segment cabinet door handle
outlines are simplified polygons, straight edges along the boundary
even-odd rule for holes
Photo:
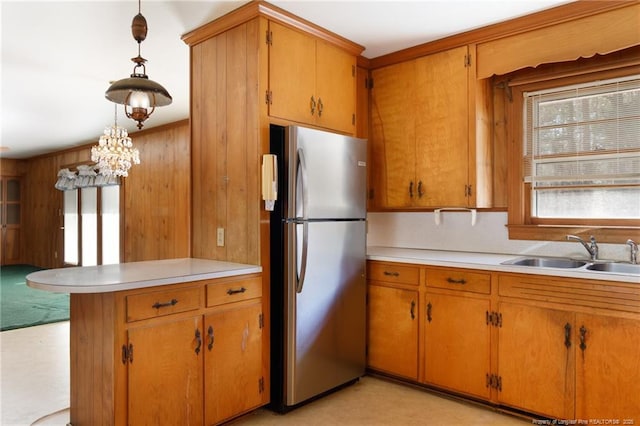
[[[421,198],[424,194],[423,184],[422,181],[419,181],[418,184],[417,193],[418,191],[418,197]]]
[[[466,284],[466,280],[464,279],[456,279],[449,277],[448,276],[447,281],[448,283],[453,284],[457,284],[462,285]]]
[[[179,300],[175,299],[170,300],[172,301],[160,303],[162,302],[157,302],[152,305],[152,308],[159,309],[165,307],[175,306],[178,302],[178,301]]]
[[[310,99],[310,111],[311,115],[314,115],[315,113],[316,106],[316,102],[313,95],[312,95]]]
[[[239,289],[229,289],[227,290],[227,294],[230,295],[241,293],[244,293],[246,290],[246,288],[242,287]]]
[[[565,338],[564,345],[567,347],[565,348],[570,348],[571,346],[571,331],[572,329],[571,324],[567,323],[566,323],[564,327],[565,333]]]
[[[410,198],[413,198],[413,181],[411,181],[409,185],[409,194]]]
[[[412,300],[411,302],[411,306],[410,311],[411,319],[414,320],[415,318],[415,308],[416,304],[415,300]]]
[[[398,277],[399,275],[399,273],[394,271],[390,272],[389,271],[385,271],[383,272],[385,276],[389,276]]]
[[[323,104],[321,98],[318,98],[318,117],[321,117],[323,110]]]
[[[195,350],[196,355],[198,355],[201,349],[202,343],[201,333],[200,333],[199,329],[196,329],[195,332],[196,347]]]
[[[431,322],[432,320],[432,304],[429,302],[427,305],[427,318],[428,322]]]
[[[211,351],[214,343],[214,331],[212,326],[209,326],[207,332],[209,339],[208,346],[208,350]]]
[[[587,347],[586,344],[586,334],[588,330],[586,329],[584,325],[582,325],[579,330],[580,334],[580,346],[579,344],[580,349],[584,352]]]

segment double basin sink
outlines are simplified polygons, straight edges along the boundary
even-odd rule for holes
[[[640,276],[640,264],[622,263],[601,261],[588,261],[565,258],[535,257],[525,257],[503,262],[501,264],[548,268],[573,269],[580,269],[597,272],[602,272],[637,275]]]

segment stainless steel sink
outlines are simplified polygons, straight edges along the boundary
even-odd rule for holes
[[[640,264],[620,263],[595,263],[589,264],[586,268],[587,270],[596,271],[618,273],[640,275]]]
[[[555,258],[533,257],[522,258],[504,262],[502,264],[508,264],[522,266],[542,267],[557,268],[579,268],[584,266],[588,263],[585,261],[576,260],[564,258]]]
[[[501,263],[505,265],[512,265],[532,267],[545,268],[576,269],[580,269],[584,271],[602,272],[635,275],[640,275],[640,264],[636,264],[606,261],[597,261],[577,260],[568,258],[554,257],[521,257],[503,262]]]

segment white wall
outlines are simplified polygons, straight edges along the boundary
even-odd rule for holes
[[[435,222],[435,214],[431,212],[368,213],[368,246],[379,246],[424,249],[462,251],[524,255],[565,256],[576,258],[588,258],[588,253],[578,242],[557,242],[509,240],[506,226],[507,220],[507,212],[489,212],[477,213],[476,225],[472,226],[470,212],[441,212],[439,226]],[[626,239],[618,244],[598,244],[600,249],[599,259],[629,260],[629,248],[625,243]]]

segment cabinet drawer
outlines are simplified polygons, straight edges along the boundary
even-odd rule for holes
[[[262,280],[260,276],[252,278],[220,282],[213,282],[207,285],[207,307],[244,300],[261,297],[262,295]]]
[[[490,274],[480,273],[454,269],[446,270],[435,270],[427,269],[426,274],[426,283],[427,287],[441,288],[466,291],[485,294],[490,294],[491,290],[491,278]]]
[[[640,293],[637,288],[637,284],[619,283],[607,281],[583,280],[530,275],[499,275],[498,280],[498,290],[500,296],[552,303],[556,303],[561,308],[580,306],[591,308],[600,308],[612,310],[640,313]]]
[[[202,304],[201,296],[202,292],[200,287],[189,287],[176,289],[151,292],[147,293],[131,295],[126,297],[126,303],[127,321],[129,322],[152,318],[176,313],[199,309]]]
[[[419,284],[420,269],[417,267],[388,263],[368,262],[367,267],[368,280],[388,282],[415,285]]]

